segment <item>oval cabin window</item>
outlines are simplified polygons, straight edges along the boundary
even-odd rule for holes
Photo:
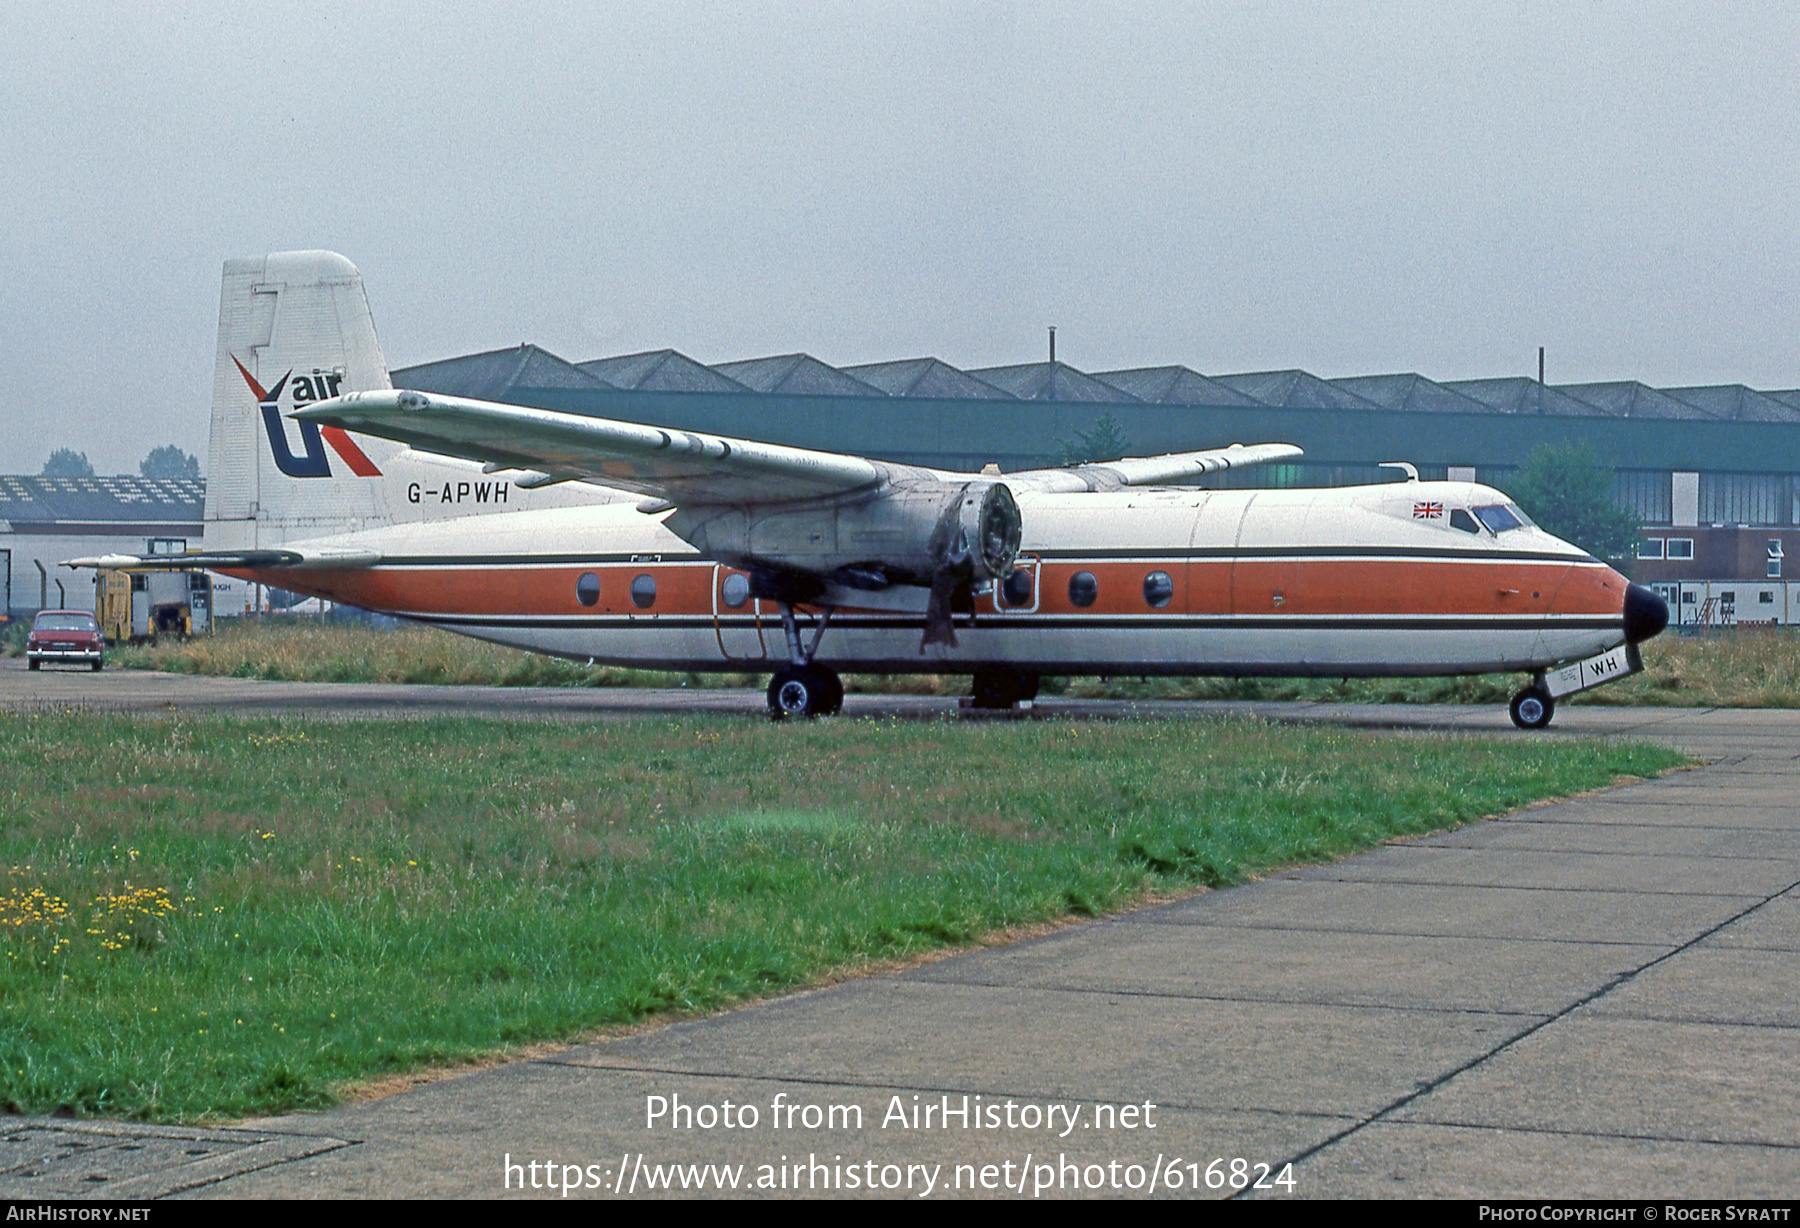
[[[1170,575],[1162,571],[1155,571],[1146,576],[1143,587],[1145,601],[1151,608],[1162,608],[1170,605],[1174,592],[1174,584]]]
[[[1098,591],[1098,583],[1096,578],[1091,572],[1081,571],[1072,576],[1069,582],[1068,594],[1071,604],[1080,608],[1091,607],[1097,599]]]
[[[629,591],[633,605],[640,609],[649,609],[656,601],[657,589],[655,579],[649,574],[640,574],[632,580]]]
[[[600,594],[600,580],[596,573],[589,572],[580,574],[576,586],[576,594],[578,602],[584,607],[591,607],[597,604]]]
[[[1033,578],[1029,568],[1017,568],[1010,573],[1001,585],[1001,591],[1005,604],[1016,607],[1024,606],[1030,603],[1033,592]]]
[[[729,608],[736,609],[742,607],[750,597],[750,584],[747,576],[741,573],[733,573],[726,576],[721,587],[721,595],[724,602]]]

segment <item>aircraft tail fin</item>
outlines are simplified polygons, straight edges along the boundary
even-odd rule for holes
[[[390,519],[382,476],[387,462],[404,449],[383,440],[354,439],[345,432],[287,420],[295,407],[350,391],[382,390],[391,386],[358,270],[347,259],[330,252],[306,251],[229,260],[224,265],[207,477],[206,542],[208,549],[274,548],[287,540],[371,528]]]
[[[207,552],[267,551],[381,527],[561,506],[591,505],[638,497],[580,482],[539,491],[512,473],[489,474],[479,463],[415,451],[404,444],[292,416],[297,409],[349,393],[389,390],[392,386],[358,270],[345,257],[321,250],[228,260],[224,267],[207,477],[204,544]]]

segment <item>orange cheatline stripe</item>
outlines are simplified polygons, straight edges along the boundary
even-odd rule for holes
[[[1038,612],[1050,615],[1421,615],[1618,615],[1623,605],[1624,578],[1605,568],[1400,561],[1232,562],[1210,559],[1193,563],[1059,565],[1045,567]],[[461,568],[406,567],[232,574],[373,609],[449,615],[713,615],[713,567],[609,562],[590,566]],[[1152,570],[1166,571],[1175,579],[1176,597],[1166,606],[1152,611],[1143,600],[1142,580]],[[1078,570],[1092,571],[1100,582],[1100,599],[1090,607],[1074,607],[1068,600],[1068,577]],[[630,580],[641,573],[655,577],[658,595],[652,608],[640,609],[629,599]],[[589,570],[601,577],[600,599],[591,607],[576,600],[576,579]]]

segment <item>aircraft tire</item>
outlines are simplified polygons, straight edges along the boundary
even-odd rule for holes
[[[767,697],[771,717],[778,720],[793,717],[813,718],[836,710],[831,706],[834,698],[840,706],[842,701],[841,683],[831,671],[811,666],[788,666],[776,672],[768,686]]]
[[[1513,697],[1509,706],[1509,714],[1514,724],[1521,729],[1542,729],[1549,725],[1554,714],[1555,700],[1540,687],[1535,685],[1521,691]]]
[[[1014,708],[1022,700],[1035,699],[1038,689],[1039,677],[1006,671],[982,671],[974,674],[972,682],[973,706],[978,709],[997,709],[1002,710]]]
[[[821,678],[826,689],[825,704],[821,711],[820,715],[835,715],[842,711],[845,693],[841,677],[833,670],[816,665],[812,668]]]

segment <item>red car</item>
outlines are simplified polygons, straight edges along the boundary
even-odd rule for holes
[[[36,670],[45,662],[84,664],[96,672],[102,669],[105,639],[93,613],[77,610],[43,610],[37,614],[27,638],[27,669]]]

